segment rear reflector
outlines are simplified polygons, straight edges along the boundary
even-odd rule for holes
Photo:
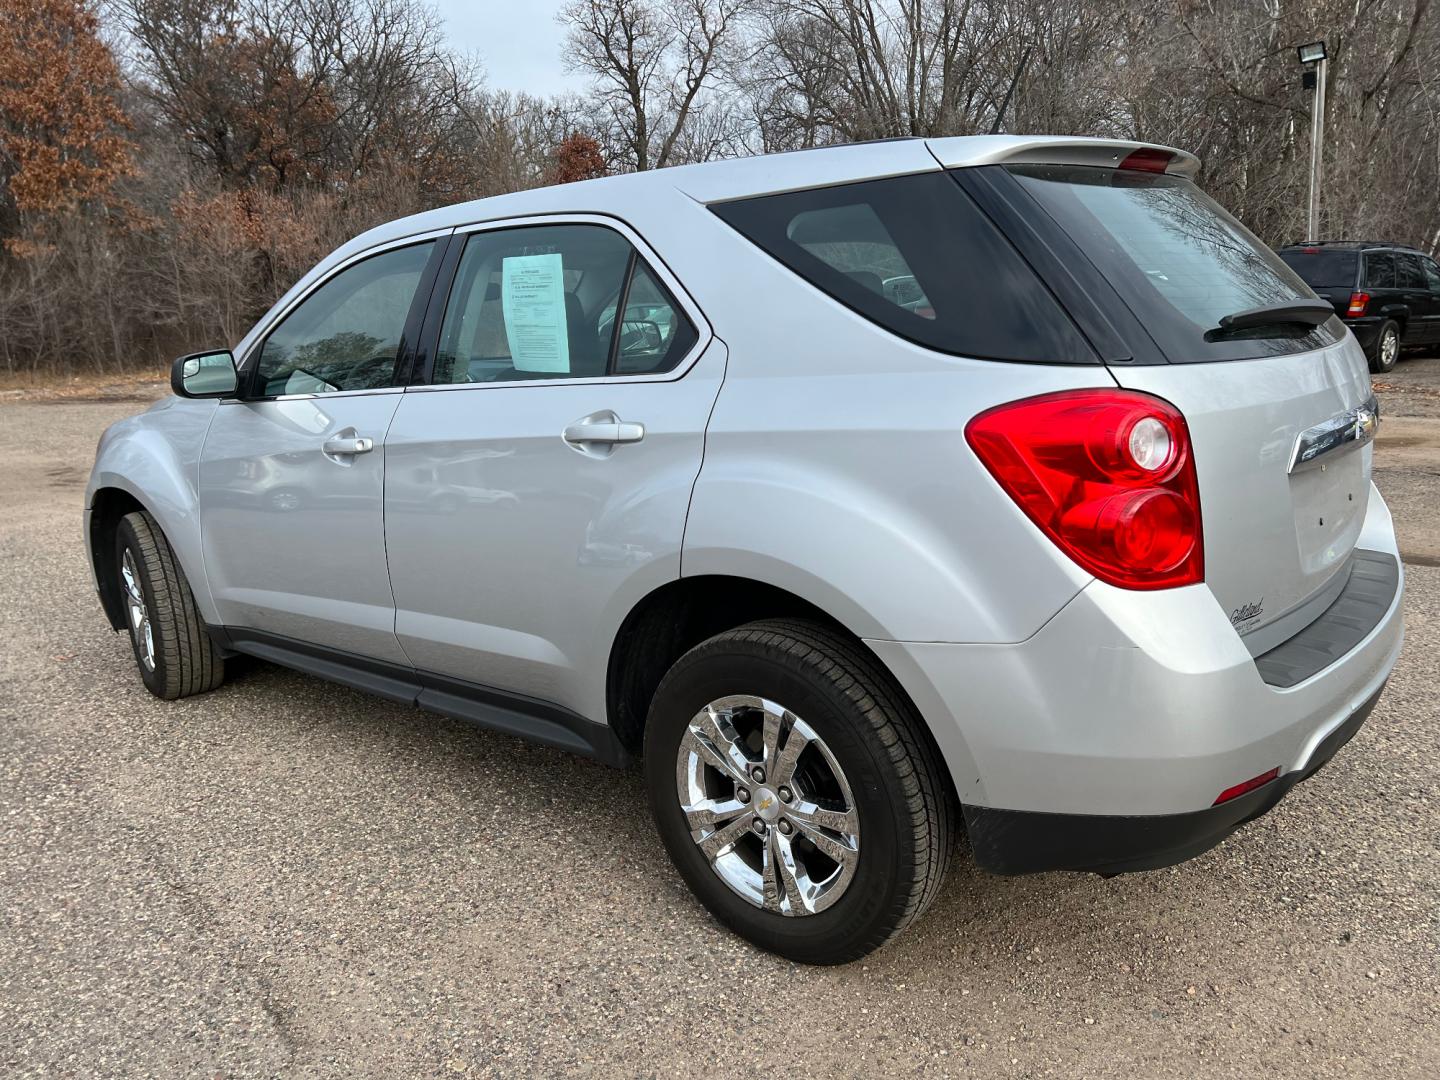
[[[1174,158],[1174,154],[1167,151],[1151,148],[1143,147],[1131,152],[1120,162],[1119,169],[1126,170],[1159,173],[1164,173]]]
[[[1219,805],[1232,800],[1264,786],[1278,777],[1280,771],[1277,767],[1244,782],[1226,789],[1220,793],[1213,805]]]
[[[1350,297],[1347,310],[1347,314],[1351,316],[1359,316],[1364,314],[1370,300],[1370,295],[1362,291],[1353,291]]]

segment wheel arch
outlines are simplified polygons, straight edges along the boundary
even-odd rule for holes
[[[96,490],[93,496],[88,517],[88,549],[93,573],[103,610],[113,630],[117,632],[126,628],[118,570],[113,554],[120,521],[129,514],[147,509],[131,491],[118,487],[103,487]]]
[[[753,578],[716,574],[677,578],[650,591],[633,606],[613,638],[607,667],[606,694],[608,722],[625,749],[639,756],[649,704],[663,676],[681,655],[712,636],[761,619],[795,618],[821,625],[849,639],[875,660],[877,666],[919,720],[921,729],[938,761],[947,761],[929,721],[903,681],[858,633],[813,601],[774,584]],[[942,769],[955,794],[950,768]]]

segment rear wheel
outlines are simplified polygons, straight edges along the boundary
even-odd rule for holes
[[[731,929],[764,948],[803,962],[829,964],[854,960],[882,945],[919,916],[935,897],[950,856],[955,805],[933,750],[913,711],[863,647],[818,624],[780,620],[754,623],[710,638],[677,661],[656,691],[645,733],[645,774],[651,805],[663,840],[682,877],[711,912]]]
[[[1388,319],[1380,328],[1370,359],[1371,372],[1381,373],[1393,370],[1400,355],[1400,332],[1398,324]]]
[[[146,687],[159,698],[170,700],[211,690],[220,685],[224,677],[224,662],[206,631],[188,583],[162,531],[147,512],[139,511],[124,516],[117,531],[115,559],[125,618],[139,672]]]

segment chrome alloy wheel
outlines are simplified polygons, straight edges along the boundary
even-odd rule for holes
[[[137,651],[146,670],[153,671],[155,667],[155,653],[153,633],[150,619],[131,551],[127,547],[123,552],[121,572],[130,629]]]
[[[736,695],[710,702],[692,718],[679,744],[676,767],[677,793],[693,838],[715,872],[730,889],[755,906],[787,917],[820,913],[841,898],[858,866],[859,818],[849,783],[831,751],[808,724],[782,706],[758,696]]]
[[[1388,328],[1381,340],[1380,347],[1380,357],[1381,365],[1387,370],[1393,367],[1398,357],[1399,349],[1399,336],[1398,331]]]

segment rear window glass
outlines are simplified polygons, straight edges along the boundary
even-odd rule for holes
[[[948,353],[979,358],[1056,363],[1094,363],[1098,359],[1063,309],[1000,232],[948,175],[937,172],[733,201],[710,207],[723,220],[811,284],[873,322],[904,338]]]
[[[1358,253],[1354,251],[1332,250],[1317,248],[1299,248],[1282,251],[1279,256],[1312,288],[1353,288],[1358,278]]]
[[[1281,324],[1231,333],[1217,329],[1223,316],[1314,295],[1302,280],[1277,256],[1187,179],[1165,174],[1064,165],[1016,165],[1007,169],[1057,222],[1105,276],[1172,362],[1242,359],[1315,349],[1339,340],[1331,322],[1317,328]]]

